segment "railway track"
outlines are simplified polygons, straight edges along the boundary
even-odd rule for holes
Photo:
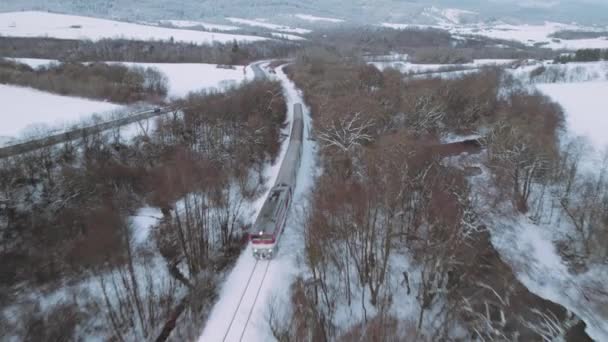
[[[254,265],[250,274],[244,290],[241,295],[238,303],[222,341],[224,342],[243,341],[248,325],[252,315],[269,268],[270,261],[265,261],[257,260]]]

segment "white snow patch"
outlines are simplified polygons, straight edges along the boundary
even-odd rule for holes
[[[29,134],[39,130],[46,130],[64,124],[70,124],[90,117],[95,113],[105,113],[117,110],[122,106],[111,103],[84,99],[80,98],[56,95],[28,88],[4,85],[0,85],[0,101],[2,108],[0,131],[0,136],[13,137],[22,134]]]
[[[435,20],[440,24],[445,25],[454,24],[458,24],[464,21],[465,16],[472,16],[478,13],[466,10],[450,8],[443,9],[439,8],[433,6],[424,10],[422,14]]]
[[[296,14],[295,17],[296,17],[303,20],[314,22],[322,21],[326,22],[335,23],[339,23],[344,22],[344,20],[335,18],[323,17],[316,16],[304,14]]]
[[[159,208],[145,207],[138,210],[135,215],[130,218],[132,229],[133,238],[135,245],[140,245],[147,241],[150,235],[151,230],[158,222],[163,216],[162,212]]]
[[[234,66],[234,69],[229,69],[219,68],[214,64],[190,63],[143,63],[121,62],[110,62],[123,64],[129,66],[151,67],[157,69],[166,75],[168,79],[169,85],[168,98],[185,97],[190,92],[206,89],[213,89],[222,90],[228,87],[236,85],[245,80],[249,76],[254,77],[249,71],[245,72],[245,66]]]
[[[299,28],[292,28],[288,26],[274,24],[261,20],[254,20],[232,17],[228,17],[227,20],[234,23],[246,25],[251,26],[264,28],[277,31],[298,34],[307,34],[312,32],[311,30]]]
[[[15,37],[48,37],[66,39],[90,39],[95,41],[105,38],[119,38],[143,40],[158,40],[167,41],[172,39],[179,42],[202,44],[208,44],[214,42],[220,42],[225,43],[235,41],[255,41],[266,40],[266,38],[253,36],[206,32],[193,30],[174,29],[101,19],[89,17],[68,15],[31,11],[17,12],[0,13],[0,35]]]
[[[557,102],[564,108],[568,128],[576,134],[588,137],[599,151],[608,145],[608,102],[608,82],[603,82],[564,83],[552,84],[538,84],[537,88]]]
[[[603,37],[591,39],[580,39],[568,40],[551,38],[552,34],[562,30],[585,31],[598,31],[599,29],[595,27],[586,27],[574,24],[567,24],[552,22],[546,22],[542,24],[535,24],[515,25],[502,23],[492,24],[479,23],[467,25],[463,25],[453,22],[446,18],[446,20],[439,20],[438,25],[424,25],[401,23],[381,23],[380,26],[396,29],[410,29],[415,28],[420,29],[431,28],[448,30],[452,35],[478,35],[492,38],[519,42],[531,46],[541,43],[543,47],[554,49],[571,49],[573,50],[585,48],[608,48],[608,37]],[[447,15],[453,15],[453,13]]]
[[[453,72],[456,69],[461,69],[465,70],[470,69],[478,69],[482,67],[495,66],[504,66],[514,62],[516,60],[508,59],[479,59],[471,63],[455,64],[419,64],[401,61],[392,61],[372,62],[370,63],[378,68],[378,69],[383,70],[390,67],[398,70],[403,73],[413,74],[428,73]]]
[[[47,66],[54,63],[59,63],[59,61],[50,59],[25,58],[4,58],[7,60],[13,61],[19,63],[25,64],[35,69],[40,67],[43,66]]]
[[[169,25],[180,28],[187,28],[202,27],[205,29],[209,30],[228,31],[232,31],[240,29],[239,27],[235,26],[216,24],[209,23],[200,21],[180,20],[163,20],[159,23]]]

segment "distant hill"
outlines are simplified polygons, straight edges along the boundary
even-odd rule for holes
[[[575,21],[584,24],[593,24],[608,25],[608,0],[490,0],[486,1],[468,0],[313,0],[306,1],[294,0],[184,0],[177,2],[168,2],[164,0],[4,0],[0,2],[0,11],[31,10],[46,10],[69,13],[140,21],[166,19],[191,19],[214,18],[220,20],[227,16],[234,16],[252,18],[271,18],[278,21],[302,20],[292,14],[303,14],[344,19],[348,22],[374,24],[381,22],[394,22],[424,24],[432,24],[455,20],[493,20],[524,22],[541,22],[546,20],[565,22]]]

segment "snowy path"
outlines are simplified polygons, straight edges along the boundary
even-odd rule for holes
[[[309,109],[303,104],[304,124],[303,154],[293,203],[276,257],[266,264],[268,268],[263,282],[259,282],[260,273],[264,273],[262,261],[257,267],[248,287],[248,280],[256,263],[249,246],[240,256],[234,268],[221,289],[219,299],[212,311],[202,334],[199,338],[199,342],[242,341],[253,342],[274,340],[267,321],[268,311],[271,305],[279,305],[281,310],[288,310],[290,301],[290,287],[296,277],[302,272],[297,260],[303,252],[303,230],[300,214],[307,203],[307,195],[312,189],[316,165],[316,147],[314,142],[307,138],[311,121]],[[292,123],[294,103],[304,103],[301,94],[281,69],[277,69],[277,78],[282,81],[288,108],[288,121]],[[269,177],[268,184],[273,184],[280,164],[284,156],[288,139],[283,144],[280,158],[268,171]],[[247,311],[238,307],[242,295],[243,299],[241,306],[249,308],[250,319],[243,314]],[[261,284],[255,289],[256,282]],[[229,326],[234,315],[234,322]],[[237,332],[242,333],[242,337]]]

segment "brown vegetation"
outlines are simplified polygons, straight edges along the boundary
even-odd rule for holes
[[[155,68],[128,67],[123,65],[98,63],[85,64],[73,63],[52,64],[34,69],[24,64],[4,60],[0,60],[0,83],[31,87],[37,89],[63,95],[77,96],[120,103],[131,103],[141,101],[162,101],[167,93],[167,77]]]
[[[418,315],[415,326],[405,330],[414,334],[413,340],[439,340],[447,338],[456,324],[468,330],[468,338],[480,337],[485,340],[509,340],[519,336],[531,341],[545,338],[544,324],[551,321],[552,334],[564,334],[580,321],[561,307],[536,297],[517,281],[512,270],[502,261],[490,242],[488,232],[478,221],[468,184],[462,171],[441,164],[441,158],[466,149],[465,144],[440,146],[438,137],[444,134],[475,131],[482,127],[490,128],[491,134],[480,142],[471,143],[472,152],[483,144],[490,156],[490,166],[495,172],[499,189],[523,211],[527,210],[533,181],[546,175],[548,168],[558,159],[557,134],[564,120],[561,109],[540,95],[515,91],[499,97],[502,78],[501,70],[491,68],[453,80],[425,79],[406,80],[395,70],[379,71],[351,58],[345,59],[326,50],[316,49],[303,52],[287,72],[301,88],[314,114],[315,132],[320,145],[324,171],[318,180],[305,223],[305,262],[312,277],[297,288],[293,295],[305,303],[310,313],[293,316],[295,326],[312,327],[299,335],[322,334],[321,341],[385,332],[384,341],[395,340],[395,328],[406,324],[389,316],[389,309],[397,296],[416,296]],[[359,307],[365,317],[348,332],[337,331],[333,323],[337,303]],[[394,262],[407,256],[415,266],[403,271],[401,286],[395,288]],[[365,302],[374,307],[377,314],[368,316]],[[431,327],[424,324],[428,320],[434,321]]]
[[[15,57],[44,58],[72,62],[100,62],[111,61],[134,62],[163,63],[201,63],[224,64],[246,64],[256,60],[281,57],[285,57],[298,46],[291,43],[273,41],[249,43],[233,43],[205,45],[160,41],[139,41],[119,39],[104,39],[97,41],[73,40],[45,38],[0,37],[0,56],[7,57]]]
[[[50,147],[0,161],[0,195],[3,205],[0,211],[1,249],[1,292],[15,295],[0,297],[3,308],[19,304],[18,300],[30,291],[53,289],[66,283],[93,278],[103,291],[103,297],[90,298],[83,294],[75,294],[80,306],[91,305],[99,309],[106,324],[90,327],[78,325],[90,322],[79,314],[65,315],[66,322],[81,329],[100,329],[102,336],[123,340],[128,333],[138,340],[150,340],[177,311],[187,318],[177,324],[177,334],[183,339],[193,339],[213,301],[217,284],[217,272],[233,262],[240,249],[241,227],[246,219],[243,202],[258,196],[261,188],[263,166],[275,158],[279,150],[281,128],[285,119],[286,109],[279,82],[256,81],[222,93],[194,94],[179,104],[187,110],[158,118],[157,129],[127,145],[111,138],[120,134],[98,134],[57,147]],[[133,245],[133,228],[128,217],[145,204],[161,207],[166,217],[152,235],[159,250]],[[169,277],[159,284],[151,255],[163,256]],[[31,329],[24,323],[13,326],[0,326],[0,334],[21,336]],[[41,328],[55,323],[44,309],[32,315]],[[58,335],[57,340],[70,340],[75,330],[65,328],[66,339]],[[56,339],[50,335],[39,339]]]

